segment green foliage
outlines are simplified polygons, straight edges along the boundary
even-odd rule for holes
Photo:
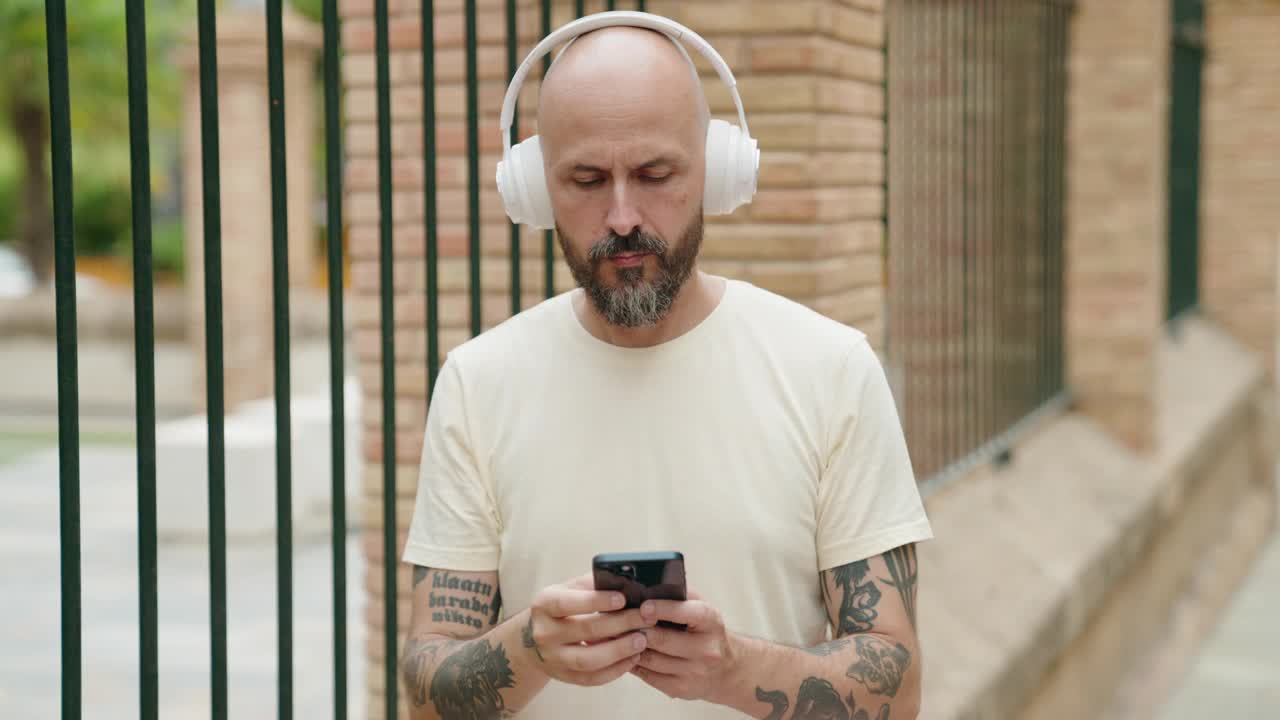
[[[0,131],[0,244],[11,242],[14,238],[19,197],[19,171],[15,146],[9,136]]]
[[[105,255],[112,254],[122,232],[127,231],[131,223],[131,204],[130,189],[128,185],[95,178],[90,182],[81,181],[74,189],[75,234],[77,253],[87,255]]]
[[[168,219],[157,219],[151,230],[153,271],[158,274],[171,273],[181,277],[185,267],[184,224],[178,217]],[[127,262],[131,262],[133,250],[131,230],[127,226],[114,244],[113,254]]]
[[[323,9],[325,0],[290,0],[289,3],[298,14],[317,23],[323,23]]]
[[[68,76],[71,114],[74,205],[78,249],[88,254],[111,254],[130,225],[130,205],[128,140],[129,116],[126,13],[124,0],[78,0],[68,4],[67,23]],[[20,201],[22,183],[28,182],[12,132],[12,112],[19,107],[39,109],[47,115],[49,105],[45,0],[0,0],[0,240],[12,240],[20,214],[26,210]],[[147,0],[146,5],[148,120],[153,137],[176,134],[181,113],[179,76],[173,55],[184,30],[194,27],[194,0]],[[153,162],[164,163],[163,144],[152,143]]]
[[[68,72],[73,130],[79,134],[92,136],[127,132],[128,122],[125,3],[120,0],[79,0],[69,5],[67,17]],[[48,107],[47,49],[44,0],[3,0],[0,4],[0,116],[15,103]],[[153,125],[171,124],[178,116],[175,98],[178,82],[171,56],[184,21],[194,16],[184,11],[188,0],[159,0],[147,3],[148,79]]]

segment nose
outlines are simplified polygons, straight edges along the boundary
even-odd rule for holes
[[[632,233],[641,223],[641,216],[634,200],[634,194],[628,182],[620,181],[612,184],[609,210],[606,217],[606,223],[609,230],[619,236],[626,236]]]

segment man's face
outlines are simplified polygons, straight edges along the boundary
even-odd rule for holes
[[[670,41],[650,32],[616,29],[582,37],[544,85],[539,125],[548,187],[562,248],[576,280],[608,323],[629,328],[651,325],[665,317],[677,293],[694,269],[701,242],[705,130],[689,68]]]

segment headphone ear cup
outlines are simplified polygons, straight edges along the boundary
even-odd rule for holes
[[[743,204],[750,202],[756,191],[759,165],[759,151],[757,142],[738,127],[722,120],[712,119],[709,123],[706,141],[706,170],[704,186],[704,213],[714,215],[730,213]]]
[[[514,146],[498,165],[496,178],[499,192],[508,216],[513,222],[544,230],[554,228],[554,217],[545,178],[539,136],[534,136]]]

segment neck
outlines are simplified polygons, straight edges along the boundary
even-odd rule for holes
[[[655,325],[636,328],[621,327],[609,324],[581,290],[576,292],[573,299],[575,313],[586,330],[602,341],[621,347],[633,348],[652,347],[672,340],[691,330],[707,318],[719,303],[727,286],[727,281],[723,278],[707,275],[695,269],[681,289],[666,316]]]

